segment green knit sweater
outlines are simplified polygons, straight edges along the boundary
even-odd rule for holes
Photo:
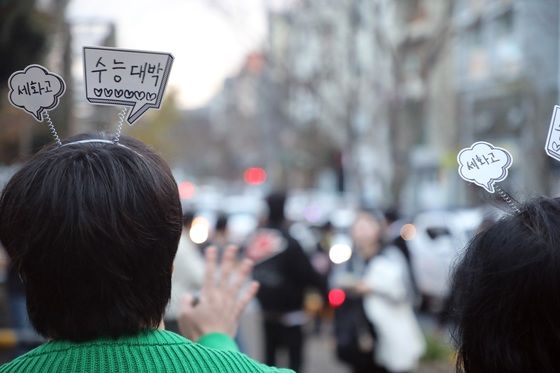
[[[238,352],[235,343],[227,336],[220,334],[211,334],[203,337],[198,343],[194,343],[174,333],[163,330],[151,330],[135,336],[116,339],[101,339],[80,343],[64,341],[50,341],[0,367],[0,372],[53,373],[83,373],[88,372],[133,373],[172,372],[205,373],[217,372],[232,373],[240,372],[247,373],[257,372],[268,373],[288,373],[292,370],[274,368],[261,364]]]

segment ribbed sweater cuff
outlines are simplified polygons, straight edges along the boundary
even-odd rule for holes
[[[198,339],[197,343],[207,347],[221,350],[230,351],[239,351],[238,347],[236,343],[229,335],[222,333],[209,333],[204,335],[199,339]]]

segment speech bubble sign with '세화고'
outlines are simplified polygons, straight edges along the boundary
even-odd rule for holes
[[[509,168],[512,163],[512,156],[507,150],[494,146],[487,142],[481,141],[475,143],[470,147],[461,150],[457,156],[457,160],[459,164],[458,172],[462,179],[482,187],[490,193],[495,193],[495,183],[505,180],[507,177]]]
[[[24,70],[14,72],[10,77],[8,82],[9,90],[9,100],[12,105],[25,111],[32,115],[39,122],[43,122],[43,113],[58,107],[60,97],[65,93],[65,83],[61,77],[49,71],[41,65],[34,64],[27,66]]]
[[[84,47],[83,51],[84,57],[84,68],[86,88],[86,97],[88,101],[96,104],[133,106],[126,121],[131,125],[149,108],[159,109],[161,104],[174,57],[168,53],[96,47]]]

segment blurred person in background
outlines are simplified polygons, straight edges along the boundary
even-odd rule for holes
[[[353,290],[363,277],[367,266],[367,261],[357,250],[353,232],[357,229],[354,223],[351,233],[353,241],[352,255],[348,261],[334,266],[330,279],[330,284],[334,291],[342,289],[344,296],[341,301],[335,304],[334,325],[334,331],[336,342],[336,350],[338,358],[349,365],[354,373],[371,373],[383,372],[383,368],[376,364],[374,358],[375,346],[377,342],[377,334],[373,325],[366,315],[363,303],[363,294]],[[380,226],[375,223],[370,226],[366,225],[371,237],[369,245],[376,245],[379,251],[381,245]]]
[[[253,276],[260,284],[260,288],[257,298],[262,308],[265,343],[265,360],[267,364],[275,365],[277,352],[281,349],[288,349],[289,367],[294,370],[300,372],[303,365],[303,359],[304,339],[302,326],[308,322],[308,317],[304,311],[304,296],[306,289],[311,287],[319,290],[323,295],[326,291],[326,278],[316,271],[300,245],[289,233],[289,227],[285,217],[285,209],[286,195],[282,193],[273,193],[267,197],[268,214],[263,228],[259,229],[248,241],[247,250],[247,256],[256,262]]]
[[[334,228],[331,222],[327,221],[318,228],[318,232],[319,238],[315,249],[312,253],[310,259],[312,264],[316,271],[326,278],[328,278],[332,269],[332,263],[329,259],[329,251],[333,243]],[[312,294],[311,300],[316,309],[313,315],[313,333],[320,336],[323,323],[323,319],[332,317],[332,310],[327,301],[325,301],[325,297],[316,292]]]
[[[413,296],[413,305],[419,307],[422,303],[422,296],[416,281],[416,277],[412,263],[410,248],[401,231],[405,223],[405,220],[401,218],[398,208],[392,207],[385,210],[383,215],[385,220],[386,226],[384,230],[384,240],[387,245],[393,246],[401,251],[403,256],[406,261],[407,269],[409,273],[410,283]]]
[[[202,286],[204,275],[204,260],[199,249],[191,240],[189,234],[195,214],[191,211],[187,211],[183,216],[183,226],[176,255],[173,264],[174,269],[172,276],[171,298],[165,313],[165,321],[166,329],[178,333],[179,331],[179,326],[178,322],[181,303],[185,294],[198,294]]]
[[[26,352],[39,345],[43,340],[34,330],[29,319],[26,307],[26,301],[24,285],[19,275],[17,270],[11,262],[4,248],[0,245],[0,264],[1,270],[5,275],[5,285],[9,318],[9,326],[14,332],[16,345],[12,352],[12,358],[16,357]]]
[[[329,251],[333,243],[333,235],[334,235],[332,223],[328,221],[319,227],[319,239],[311,256],[311,261],[315,269],[324,276],[328,276],[332,267],[332,263],[329,259]]]
[[[224,249],[229,244],[230,244],[228,236],[228,216],[222,213],[218,217],[216,221],[215,227],[212,238],[212,242],[215,247]]]
[[[218,214],[218,215],[213,229],[208,240],[205,245],[204,249],[211,246],[217,248],[218,252],[220,258],[227,246],[231,243],[229,239],[228,228],[228,216],[223,213]]]
[[[398,248],[383,245],[383,223],[370,212],[362,211],[357,216],[351,229],[354,251],[352,258],[346,264],[346,271],[337,270],[332,282],[334,286],[345,289],[349,297],[335,313],[335,331],[337,339],[337,351],[340,358],[351,365],[354,373],[364,372],[412,372],[416,367],[425,347],[425,342],[413,311],[411,282],[406,260]]]
[[[218,258],[221,259],[225,253],[226,249],[232,245],[229,239],[228,224],[228,216],[224,213],[220,213],[217,218],[213,229],[208,240],[205,244],[203,249],[205,253],[205,251],[210,248],[217,250]],[[240,327],[235,336],[235,341],[238,346],[240,351],[246,352],[246,346],[242,335],[243,333]]]

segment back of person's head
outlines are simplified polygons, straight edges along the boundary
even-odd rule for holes
[[[560,199],[539,198],[526,204],[518,214],[504,218],[477,235],[468,246],[455,274],[453,287],[454,307],[457,324],[455,336],[459,351],[458,370],[470,373],[519,372],[560,373]]]
[[[285,210],[286,194],[283,192],[274,192],[267,196],[266,200],[268,209],[268,223],[272,225],[282,225],[285,221]]]
[[[170,296],[172,264],[181,230],[181,207],[176,184],[169,168],[163,160],[141,142],[125,136],[121,137],[122,145],[96,142],[67,144],[74,141],[101,137],[83,135],[67,140],[64,147],[50,146],[40,151],[15,174],[5,188],[0,198],[0,240],[7,250],[25,285],[28,312],[32,323],[39,333],[49,338],[79,341],[105,337],[118,337],[158,326]]]

